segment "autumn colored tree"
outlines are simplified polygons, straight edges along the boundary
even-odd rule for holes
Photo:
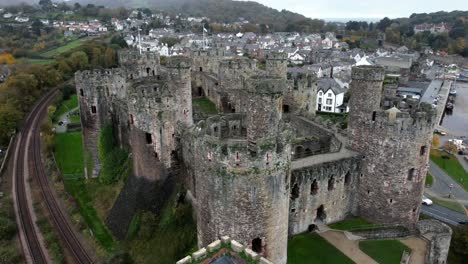
[[[445,147],[443,147],[445,151],[451,154],[455,154],[458,150],[458,147],[452,142],[448,142],[443,146]]]
[[[434,135],[432,143],[432,148],[438,148],[438,147],[440,144],[440,139],[438,135]]]
[[[14,57],[11,53],[6,52],[1,54],[0,55],[0,64],[5,64],[9,65],[17,63]]]

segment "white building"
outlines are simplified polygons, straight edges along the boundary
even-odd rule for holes
[[[347,108],[343,104],[345,91],[333,78],[329,78],[320,78],[318,83],[318,87],[316,107],[317,111],[325,112],[338,113],[347,112]]]

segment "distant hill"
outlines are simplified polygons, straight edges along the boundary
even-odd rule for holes
[[[271,26],[275,31],[294,30],[310,32],[313,31],[319,31],[325,22],[321,20],[311,19],[299,14],[284,10],[280,11],[252,1],[214,0],[80,0],[80,4],[87,4],[102,5],[111,7],[122,6],[134,8],[139,7],[144,7],[155,8],[174,13],[179,13],[190,16],[207,17],[218,22],[233,22],[238,21],[241,17],[250,22],[256,24],[265,24]]]

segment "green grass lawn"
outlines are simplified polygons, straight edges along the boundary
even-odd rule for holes
[[[110,232],[105,225],[101,220],[98,215],[93,205],[92,200],[88,192],[86,184],[84,178],[78,179],[66,179],[65,177],[64,182],[67,192],[75,198],[78,204],[81,216],[82,216],[90,230],[91,230],[91,234],[107,252],[112,252],[114,248],[114,240]]]
[[[60,170],[64,176],[64,184],[67,192],[75,198],[79,207],[80,213],[91,231],[92,235],[106,251],[111,252],[114,246],[114,240],[107,228],[98,216],[97,212],[93,205],[93,201],[88,189],[90,185],[84,178],[83,173],[83,159],[82,136],[81,132],[75,132],[73,133],[61,133],[55,135],[55,156]],[[96,180],[87,180],[90,181],[98,181]]]
[[[331,227],[329,228],[340,230],[348,230],[365,229],[378,227],[382,226],[378,224],[374,224],[362,218],[357,217],[353,217],[353,218],[346,219],[342,221],[334,223],[328,226]]]
[[[435,204],[446,207],[450,209],[458,212],[464,214],[464,210],[463,206],[458,203],[454,201],[449,201],[441,200],[431,196],[427,195],[426,195],[428,198],[432,200]]]
[[[197,110],[200,112],[207,114],[217,114],[218,112],[216,106],[213,102],[206,98],[196,98],[198,99],[193,99],[192,103],[195,110]]]
[[[73,133],[61,133],[55,135],[55,157],[59,168],[62,174],[68,174],[83,175],[84,170],[83,167],[83,153],[82,136],[81,132],[75,132]]]
[[[58,107],[53,116],[53,120],[56,121],[64,114],[69,111],[73,109],[78,107],[78,100],[77,95],[71,95],[69,99],[62,102]]]
[[[54,60],[50,59],[38,59],[26,58],[22,58],[17,61],[21,64],[34,64],[45,65],[50,64],[54,62]]]
[[[295,236],[289,241],[288,246],[288,263],[290,264],[331,263],[354,263],[354,262],[323,238],[317,234],[313,233],[306,233]]]
[[[398,240],[368,240],[359,242],[359,247],[362,251],[368,255],[376,261],[381,264],[399,264],[400,262],[403,251],[412,252],[409,248]]]
[[[81,45],[86,39],[78,39],[67,43],[64,45],[51,50],[49,50],[41,54],[42,57],[48,58],[52,58],[57,56],[68,51]]]
[[[73,123],[79,123],[81,122],[80,117],[80,115],[79,114],[77,115],[70,115],[70,122]],[[78,112],[79,113],[79,110],[77,110]]]
[[[468,172],[466,172],[455,156],[443,152],[443,151],[432,149],[430,153],[430,159],[435,163],[451,177],[457,182],[462,185],[464,189],[468,191]]]
[[[426,187],[431,187],[433,184],[434,180],[433,176],[429,173],[428,172],[426,178],[425,183]]]

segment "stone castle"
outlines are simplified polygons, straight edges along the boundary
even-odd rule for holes
[[[204,246],[226,234],[278,264],[287,263],[287,237],[313,229],[318,222],[333,223],[352,215],[361,216],[378,223],[402,224],[412,229],[418,221],[436,113],[431,106],[409,100],[404,102],[383,90],[384,69],[376,66],[353,67],[352,76],[349,125],[346,131],[328,123],[323,125],[315,115],[315,107],[318,78],[312,74],[287,75],[287,62],[284,54],[269,53],[265,65],[257,65],[256,61],[244,58],[226,56],[222,49],[193,51],[189,56],[167,57],[163,64],[155,53],[126,50],[119,53],[120,68],[79,72],[74,76],[80,105],[86,161],[85,169],[87,177],[98,177],[101,167],[98,152],[98,140],[101,129],[107,125],[112,125],[115,136],[121,147],[129,149],[133,158],[133,178],[151,182],[164,182],[175,174],[185,187],[195,210],[199,247]],[[213,115],[193,111],[192,99],[205,96],[215,104],[219,114]],[[435,263],[444,263],[447,251],[434,257]],[[123,231],[115,231],[116,237],[122,237]],[[129,220],[119,226],[128,227]],[[125,203],[125,195],[118,198]]]

